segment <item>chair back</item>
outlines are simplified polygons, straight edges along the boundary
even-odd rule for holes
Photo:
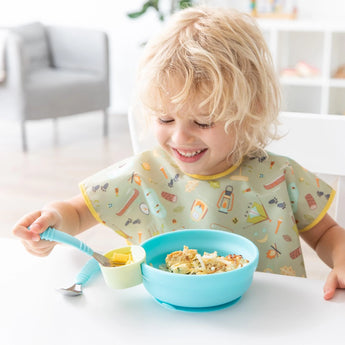
[[[345,226],[345,213],[341,211],[345,209],[345,161],[344,157],[345,139],[345,117],[336,115],[326,115],[299,113],[281,113],[280,118],[281,124],[280,131],[283,136],[280,140],[272,142],[266,149],[272,152],[287,156],[295,160],[304,167],[317,175],[331,185],[336,191],[336,197],[331,208],[329,213],[337,220],[340,225]]]
[[[131,107],[128,112],[128,119],[131,142],[134,154],[136,154],[153,148],[157,145],[157,141],[156,141],[151,127],[149,123],[145,119],[144,115],[137,110],[133,107]]]

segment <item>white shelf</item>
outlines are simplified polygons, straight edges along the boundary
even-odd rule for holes
[[[329,81],[329,87],[332,88],[332,87],[337,88],[345,88],[345,79],[339,79],[331,78]]]
[[[281,81],[283,101],[283,111],[294,112],[301,112],[321,114],[345,114],[345,79],[332,77],[340,66],[345,66],[345,23],[337,22],[322,22],[291,20],[258,20],[259,25],[270,48],[277,72],[280,76],[287,71],[304,72],[297,67],[300,62],[312,67],[313,74],[306,73],[302,76],[281,76]]]
[[[305,86],[317,86],[321,87],[323,84],[323,79],[321,78],[312,78],[294,77],[282,77],[280,78],[280,82],[282,85],[286,85]]]

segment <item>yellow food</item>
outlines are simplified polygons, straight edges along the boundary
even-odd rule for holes
[[[111,259],[110,259],[112,264],[117,265],[125,265],[133,262],[132,254],[131,253],[127,254],[115,252],[112,255]]]
[[[219,272],[228,272],[244,266],[250,262],[241,256],[243,255],[231,254],[225,257],[218,256],[216,251],[212,253],[204,253],[202,257],[195,249],[190,249],[185,245],[183,251],[175,251],[168,255],[165,260],[167,270],[173,273],[188,274],[211,274]]]

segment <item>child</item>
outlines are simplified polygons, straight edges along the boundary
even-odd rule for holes
[[[54,248],[54,243],[40,240],[39,234],[50,225],[75,236],[100,221],[135,244],[161,233],[187,228],[210,228],[238,233],[250,239],[258,246],[260,253],[258,270],[288,275],[305,276],[305,272],[299,237],[303,238],[332,269],[324,287],[324,299],[332,299],[336,288],[345,288],[345,231],[326,213],[334,197],[334,191],[291,159],[265,152],[264,148],[269,140],[274,139],[280,100],[278,83],[267,46],[258,28],[249,16],[228,9],[189,8],[176,14],[163,32],[148,44],[139,72],[138,84],[139,88],[138,107],[151,121],[160,148],[145,152],[114,165],[83,181],[80,185],[82,193],[70,200],[55,202],[22,218],[13,229],[14,234],[22,238],[26,249],[36,255],[46,255]]]

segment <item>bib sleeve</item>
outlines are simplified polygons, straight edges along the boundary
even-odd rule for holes
[[[126,205],[126,200],[130,199],[132,194],[134,195],[137,193],[134,185],[131,189],[127,179],[133,179],[134,181],[133,166],[134,159],[133,157],[110,166],[83,180],[79,185],[82,194],[86,204],[94,217],[97,221],[106,225],[112,228],[116,228],[116,225],[109,223],[109,220],[113,218],[112,214],[122,212],[118,209],[120,205]]]
[[[331,205],[335,195],[335,190],[314,174],[305,169],[293,160],[289,158],[285,173],[286,181],[291,204],[298,230],[301,232],[309,230],[317,224],[325,216]]]
[[[160,151],[153,150],[144,152],[115,164],[87,178],[80,183],[80,188],[86,204],[94,217],[97,221],[105,225],[134,244],[153,236],[162,226],[162,222],[167,215],[167,210],[164,204],[166,198],[171,197],[169,193],[162,192],[162,185],[166,185],[165,191],[168,188],[169,176],[173,174],[169,169],[175,170],[165,159]]]

